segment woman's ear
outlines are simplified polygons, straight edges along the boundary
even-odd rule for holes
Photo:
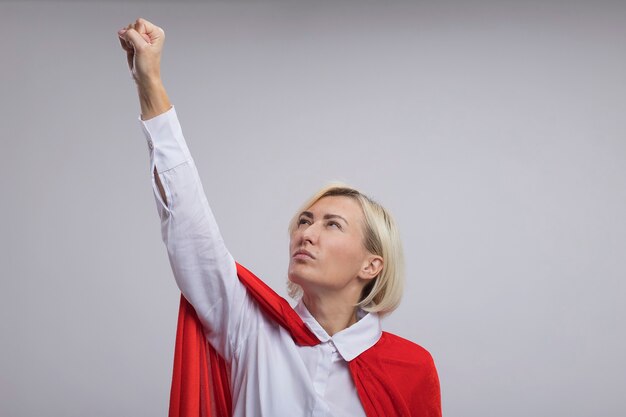
[[[369,255],[366,259],[364,263],[363,267],[361,271],[360,278],[368,280],[375,278],[379,275],[382,270],[384,265],[384,261],[382,257],[377,255]]]

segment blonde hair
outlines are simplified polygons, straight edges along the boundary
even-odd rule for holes
[[[389,314],[398,307],[402,297],[404,286],[404,262],[403,251],[398,228],[390,213],[378,203],[354,188],[342,183],[331,183],[321,189],[307,201],[303,205],[290,222],[289,227],[290,235],[297,226],[298,219],[301,212],[305,211],[322,198],[332,196],[342,196],[354,199],[361,206],[364,216],[364,246],[370,253],[383,257],[383,267],[380,273],[364,287],[359,302],[355,305],[368,312],[375,312],[381,315]],[[288,292],[290,297],[296,299],[302,297],[302,287],[288,280]]]

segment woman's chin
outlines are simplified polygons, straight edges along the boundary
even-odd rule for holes
[[[289,267],[288,274],[288,279],[292,282],[301,286],[313,280],[313,278],[309,267],[300,263],[294,263],[292,262]]]

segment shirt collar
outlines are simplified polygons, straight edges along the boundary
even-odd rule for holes
[[[358,321],[347,328],[338,332],[331,337],[327,333],[311,314],[306,307],[301,298],[295,308],[294,308],[305,324],[316,336],[323,343],[328,342],[332,342],[344,360],[350,361],[374,345],[380,338],[382,334],[382,328],[379,316],[375,313],[368,313],[361,309],[357,310],[357,317]]]

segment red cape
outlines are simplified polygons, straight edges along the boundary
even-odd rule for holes
[[[348,363],[360,399],[367,417],[441,417],[441,405],[439,380],[431,355],[419,345],[385,331],[376,344]],[[232,417],[232,403],[229,385],[229,367],[206,340],[203,328],[192,306],[181,296],[177,330],[169,413],[169,417]],[[286,300],[281,297],[247,269],[237,263],[237,274],[251,295],[266,313],[291,333],[295,343],[302,346],[312,346],[320,343],[316,336],[310,331]]]

